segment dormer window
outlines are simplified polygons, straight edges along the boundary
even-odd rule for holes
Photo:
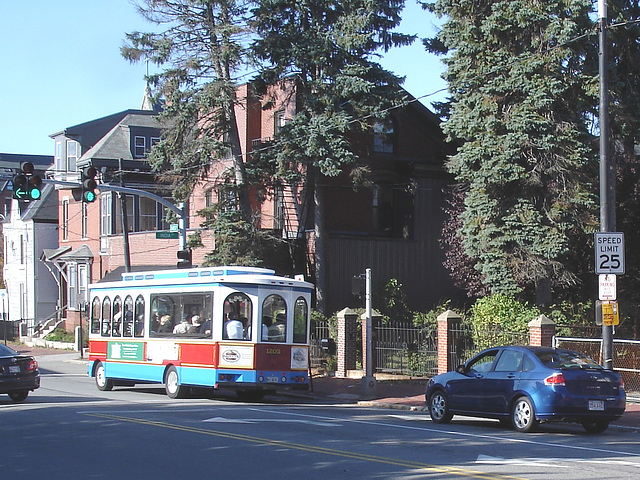
[[[142,158],[146,156],[146,138],[143,136],[135,136],[134,141],[134,158]]]

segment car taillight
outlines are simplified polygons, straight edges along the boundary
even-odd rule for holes
[[[33,371],[37,369],[38,367],[37,361],[34,359],[29,362],[28,369],[26,370],[31,371]]]
[[[544,379],[544,383],[545,385],[556,386],[565,386],[565,382],[564,375],[561,373],[554,373],[548,377]]]

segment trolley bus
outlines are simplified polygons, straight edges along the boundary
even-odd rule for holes
[[[89,285],[89,356],[88,375],[95,378],[97,389],[104,391],[110,390],[116,385],[133,385],[137,383],[164,383],[166,394],[172,398],[183,397],[191,387],[209,387],[235,390],[239,397],[258,400],[268,393],[289,389],[308,390],[310,304],[313,285],[303,280],[276,276],[273,270],[250,267],[225,266],[218,267],[123,273],[121,281],[101,282]]]

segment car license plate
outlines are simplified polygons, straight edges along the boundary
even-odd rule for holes
[[[605,405],[603,400],[589,400],[588,405],[588,409],[591,411],[604,411],[605,409]]]
[[[268,376],[267,379],[267,383],[278,383],[278,377],[274,376]]]
[[[20,373],[20,367],[18,366],[9,366],[9,373],[13,374],[17,374]]]

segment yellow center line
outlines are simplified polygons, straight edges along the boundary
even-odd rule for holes
[[[133,423],[217,437],[273,446],[342,457],[411,468],[471,478],[509,480],[527,480],[522,477],[487,473],[466,469],[389,458],[366,454],[333,449],[322,447],[302,444],[232,433],[185,426],[163,422],[98,413],[87,413],[86,415],[99,418],[117,421]]]

